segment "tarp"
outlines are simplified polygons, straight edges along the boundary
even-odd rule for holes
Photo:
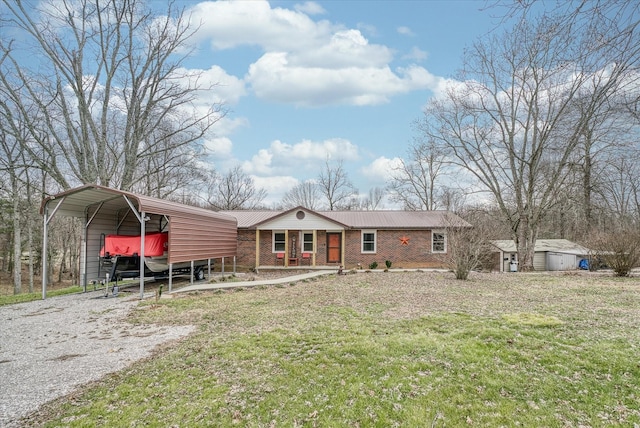
[[[139,235],[106,235],[104,245],[100,252],[100,256],[104,257],[106,253],[112,256],[127,256],[140,255],[141,250],[140,247],[141,240]],[[168,249],[168,232],[158,232],[156,233],[150,233],[145,235],[145,257],[153,257],[162,256]]]

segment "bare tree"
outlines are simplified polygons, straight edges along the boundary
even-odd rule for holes
[[[15,138],[7,132],[2,120],[0,120],[0,176],[4,176],[8,185],[5,189],[1,189],[5,186],[0,186],[0,190],[4,190],[11,205],[12,214],[11,219],[13,250],[13,290],[15,295],[21,293],[22,279],[21,258],[22,252],[21,221],[22,217],[21,206],[21,201],[24,199],[20,193],[22,186],[20,175],[24,173],[24,167],[20,165],[21,161],[20,156],[20,148]]]
[[[468,279],[470,272],[483,266],[488,264],[487,258],[491,254],[490,243],[491,230],[487,229],[485,223],[480,223],[476,226],[471,227],[468,222],[461,222],[458,217],[449,216],[446,220],[446,243],[447,249],[446,254],[442,256],[444,263],[454,272],[456,279],[464,280]]]
[[[13,286],[14,294],[22,293],[22,258],[23,246],[22,229],[29,227],[24,220],[29,210],[31,201],[25,197],[23,190],[25,186],[25,178],[28,177],[30,167],[27,162],[27,158],[21,144],[28,132],[20,118],[12,113],[17,109],[4,89],[0,87],[0,190],[3,190],[11,204],[11,223],[13,248],[11,252],[13,256]],[[0,70],[8,56],[0,54]]]
[[[20,39],[0,41],[0,52],[8,56],[4,67],[0,68],[0,81],[16,106],[15,114],[21,116],[30,132],[30,141],[22,147],[62,188],[69,188],[74,182],[103,184],[128,190],[146,173],[138,167],[147,158],[198,142],[222,115],[221,105],[214,105],[207,111],[199,112],[193,104],[200,89],[197,75],[189,75],[181,67],[187,40],[196,31],[185,16],[170,3],[164,17],[146,10],[144,0],[110,0],[101,2],[89,0],[48,0],[36,5],[18,0],[2,0],[8,18],[2,25],[12,25]],[[169,123],[171,131],[159,136],[155,130]],[[37,61],[25,62],[20,60],[21,56],[30,55]]]
[[[302,206],[312,210],[316,210],[320,208],[322,194],[321,193],[317,183],[311,180],[306,181],[298,184],[285,193],[281,202],[284,208],[293,208],[298,206]]]
[[[637,225],[627,222],[622,222],[608,230],[603,230],[593,234],[589,243],[593,251],[591,255],[592,263],[596,260],[601,261],[607,266],[611,268],[616,276],[629,276],[633,268],[640,267],[640,230]]]
[[[570,167],[578,158],[576,151],[587,126],[627,79],[631,72],[628,54],[615,48],[616,59],[604,45],[585,56],[584,51],[586,39],[594,36],[591,28],[584,28],[580,34],[573,34],[558,26],[562,20],[551,16],[544,16],[536,20],[522,20],[512,29],[499,36],[493,35],[478,43],[466,54],[465,81],[457,86],[451,86],[444,97],[433,99],[427,106],[422,128],[427,137],[446,149],[453,163],[472,174],[494,198],[501,212],[511,226],[512,236],[517,245],[521,270],[532,270],[534,247],[541,221],[553,206],[560,201],[558,196],[568,182]],[[637,51],[640,45],[631,46],[631,40],[626,39],[626,47]],[[575,114],[578,99],[582,108],[579,114]]]
[[[616,218],[619,222],[640,221],[638,207],[638,202],[640,199],[640,166],[638,162],[640,159],[640,151],[629,150],[607,160],[607,174],[603,179],[600,194],[602,195],[604,203],[611,214],[611,218]]]
[[[399,166],[394,169],[388,187],[391,200],[402,204],[406,210],[434,210],[438,208],[437,200],[439,187],[442,174],[445,167],[445,151],[434,143],[431,139],[428,143],[418,142],[410,147],[407,161],[402,159]]]
[[[210,184],[209,193],[207,202],[213,208],[217,210],[229,210],[252,209],[259,207],[267,196],[266,190],[262,188],[256,188],[252,177],[245,173],[240,166],[236,166],[228,172],[222,176],[215,174]]]
[[[365,198],[361,200],[360,205],[360,209],[367,210],[375,210],[383,208],[384,199],[387,193],[383,188],[378,187],[374,187],[369,190],[368,194]]]
[[[356,196],[357,197],[358,191],[351,182],[346,171],[344,170],[342,160],[332,165],[327,158],[325,162],[325,166],[318,176],[318,184],[321,193],[325,198],[329,210],[350,209],[353,205]]]
[[[155,153],[140,158],[134,179],[133,191],[159,198],[173,198],[177,194],[190,194],[195,197],[202,186],[206,186],[209,178],[202,161],[205,154],[203,148],[197,145],[182,145],[173,140],[180,137],[173,134],[172,124],[166,123],[154,130],[150,136],[156,142],[152,145],[156,147]]]

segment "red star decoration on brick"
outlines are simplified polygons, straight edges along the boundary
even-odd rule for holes
[[[400,241],[401,245],[408,245],[409,243],[409,239],[411,238],[404,236],[400,238]]]

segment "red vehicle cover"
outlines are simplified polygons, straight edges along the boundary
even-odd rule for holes
[[[100,252],[100,256],[105,257],[105,252],[112,256],[132,256],[135,254],[140,255],[140,235],[106,235],[104,246]],[[168,249],[168,232],[158,232],[156,233],[150,233],[145,235],[145,256],[152,257],[162,256],[164,252]]]

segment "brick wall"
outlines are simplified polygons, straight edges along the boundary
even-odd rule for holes
[[[423,230],[378,230],[376,238],[376,254],[362,254],[361,249],[361,230],[353,230],[346,233],[345,269],[357,267],[359,263],[365,270],[374,261],[378,263],[378,269],[384,269],[386,259],[392,262],[392,268],[442,267],[441,255],[431,253],[431,232]]]
[[[386,260],[391,261],[394,268],[443,267],[440,254],[431,254],[431,232],[422,230],[378,230],[376,244],[377,250],[375,254],[362,254],[361,249],[361,230],[348,230],[345,235],[345,269],[355,268],[360,264],[365,270],[373,261],[378,262],[378,269],[384,269]],[[255,245],[256,230],[238,230],[238,245],[237,266],[250,268],[255,266]],[[276,264],[276,258],[272,250],[272,231],[260,231],[260,265],[272,266]],[[325,231],[317,231],[316,254],[316,265],[321,266],[326,265],[327,255],[327,240]],[[289,254],[291,250],[291,238],[294,233],[296,237],[297,256],[301,257],[301,244],[298,231],[289,231]],[[401,238],[408,238],[407,245],[403,245]]]

